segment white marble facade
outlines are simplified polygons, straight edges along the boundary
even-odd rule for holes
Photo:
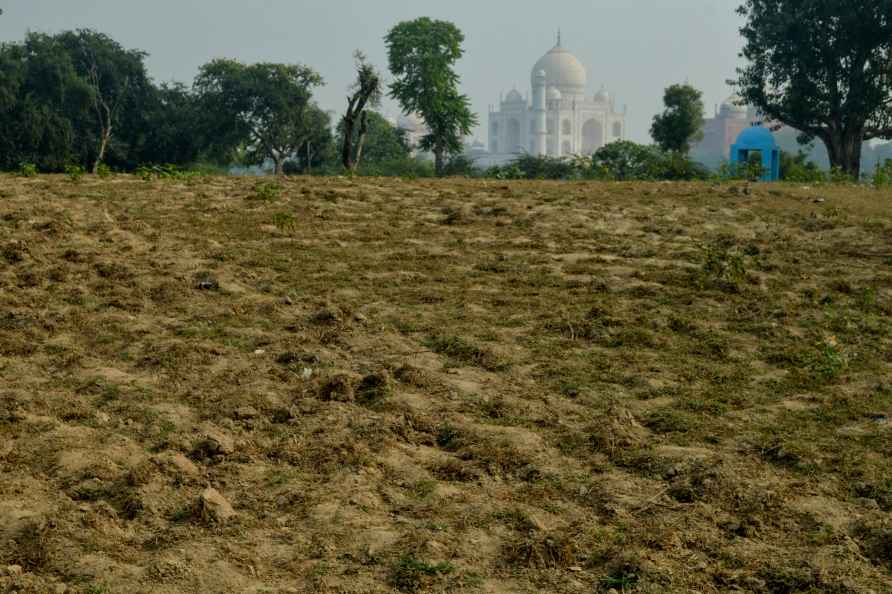
[[[599,148],[611,142],[625,138],[626,114],[617,112],[613,98],[603,89],[592,96],[587,96],[587,74],[585,66],[571,53],[563,47],[559,37],[557,45],[539,60],[533,68],[531,78],[532,102],[515,89],[501,99],[499,109],[491,108],[489,113],[488,146],[489,160],[494,163],[507,162],[520,154],[545,155],[556,157],[576,155],[590,155]]]

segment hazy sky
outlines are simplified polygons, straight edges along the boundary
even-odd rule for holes
[[[324,76],[327,85],[316,94],[322,107],[343,112],[345,92],[352,78],[352,51],[362,48],[378,66],[386,71],[386,53],[382,38],[390,27],[402,20],[425,16],[453,21],[464,31],[466,55],[458,66],[464,90],[485,125],[489,105],[498,103],[500,93],[516,86],[523,94],[529,90],[532,65],[554,45],[556,29],[563,30],[563,44],[587,66],[591,94],[603,84],[615,95],[618,107],[629,106],[628,132],[632,140],[647,141],[651,118],[661,109],[662,89],[669,84],[686,80],[703,91],[708,113],[730,93],[724,81],[733,76],[738,62],[740,20],[734,11],[740,0],[475,0],[0,0],[0,41],[21,41],[26,31],[57,32],[64,29],[92,28],[111,35],[126,47],[147,50],[149,72],[158,81],[176,80],[191,83],[199,66],[216,57],[229,57],[247,61],[299,62],[312,66]],[[475,134],[484,141],[484,127]],[[384,111],[397,112],[392,103]]]

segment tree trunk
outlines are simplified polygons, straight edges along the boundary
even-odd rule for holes
[[[364,145],[368,131],[368,117],[367,112],[364,111],[361,120],[355,158],[353,164],[353,169],[354,171],[358,169],[361,161]]]
[[[98,174],[99,166],[103,163],[111,135],[111,127],[101,130],[101,136],[99,150],[98,154],[93,166],[92,171],[94,175]]]
[[[284,174],[284,170],[283,163],[284,159],[281,157],[274,157],[275,173],[276,176],[281,176]]]
[[[863,134],[846,131],[842,132],[832,131],[829,138],[825,140],[831,167],[838,169],[856,181],[860,179],[863,141]]]
[[[435,161],[435,172],[438,177],[442,177],[444,173],[445,169],[445,150],[441,147],[436,147],[434,151]]]
[[[351,102],[347,112],[343,119],[343,132],[342,155],[342,163],[345,171],[353,171],[353,152],[352,148],[353,136],[353,132],[355,124],[355,116],[353,112],[353,103]]]

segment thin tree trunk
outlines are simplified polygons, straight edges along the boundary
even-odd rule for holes
[[[94,175],[98,174],[99,166],[104,162],[105,156],[112,132],[110,127],[109,127],[102,130],[98,155],[93,165],[92,172]]]
[[[279,157],[273,157],[275,168],[275,176],[282,176],[284,172],[283,163],[283,158]]]
[[[368,131],[368,117],[367,112],[363,111],[360,125],[359,136],[357,143],[356,153],[353,165],[353,170],[356,171],[359,167],[361,162],[364,145]]]
[[[358,96],[348,97],[348,107],[345,115],[343,119],[342,165],[346,171],[352,171],[354,167],[353,154],[353,134],[356,118],[356,113],[355,109]]]
[[[434,151],[435,161],[435,172],[438,177],[442,177],[444,173],[445,169],[445,152],[442,147],[436,147]]]

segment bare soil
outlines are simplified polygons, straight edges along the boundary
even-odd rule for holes
[[[0,592],[78,593],[673,592],[892,592],[892,193],[865,188],[786,185],[543,183],[449,180],[195,178],[146,181],[123,175],[105,180],[0,176]]]

